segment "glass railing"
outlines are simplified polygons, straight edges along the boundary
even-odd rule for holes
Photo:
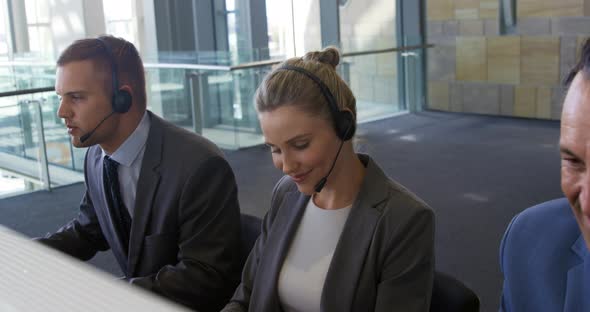
[[[156,63],[145,63],[148,100],[148,109],[176,125],[200,134],[225,149],[237,149],[262,144],[263,140],[253,102],[255,90],[264,77],[279,61],[263,61],[231,66],[204,64]],[[21,86],[37,86],[41,84],[49,87],[41,90],[21,91],[22,95],[0,92],[0,177],[5,171],[26,181],[26,190],[45,189],[82,180],[83,164],[85,149],[73,148],[63,123],[57,116],[59,101],[53,90],[55,68],[48,68],[47,64],[17,62],[17,64],[0,64],[0,72],[6,73],[7,81],[12,81]],[[408,111],[417,97],[420,87],[416,83],[419,74],[414,59],[409,63],[403,56],[414,51],[420,51],[428,46],[344,53],[339,71],[344,80],[349,84],[357,99],[358,123],[387,117]],[[43,77],[36,80],[30,77],[43,73]],[[400,74],[399,63],[403,63],[405,70]],[[0,178],[0,194],[2,182]]]
[[[61,121],[56,114],[59,103],[57,97],[51,87],[37,92],[18,95],[1,97],[0,116],[0,169],[4,178],[8,177],[17,181],[22,185],[21,189],[8,188],[7,192],[33,191],[39,189],[50,189],[55,186],[72,184],[83,180],[82,170],[84,153],[86,151],[73,149],[68,136]],[[0,196],[2,196],[2,189],[8,186],[0,187]]]
[[[347,82],[356,98],[357,108],[357,117],[360,122],[364,122],[383,118],[397,114],[405,110],[404,104],[400,99],[398,91],[398,87],[397,52],[385,52],[377,54],[365,54],[354,56],[344,57],[340,71],[340,75]]]
[[[12,61],[0,61],[0,92],[5,92],[17,90],[23,90],[53,86],[55,78],[55,65],[50,62],[39,62],[26,59],[20,59]]]
[[[252,101],[258,79],[253,70],[233,70],[228,66],[210,66],[182,64],[183,68],[176,68],[169,64],[149,64],[145,66],[149,83],[148,96],[148,109],[178,126],[194,131],[214,142],[219,146],[226,149],[237,149],[260,144],[263,142],[259,128],[257,118],[253,110]]]

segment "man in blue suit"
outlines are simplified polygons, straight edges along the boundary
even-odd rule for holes
[[[590,311],[590,70],[590,40],[584,44],[580,61],[571,72],[566,82],[568,90],[564,103],[561,120],[560,150],[561,156],[561,186],[566,198],[550,201],[528,209],[513,218],[505,234],[500,247],[500,263],[504,278],[503,290],[500,311],[567,311]]]

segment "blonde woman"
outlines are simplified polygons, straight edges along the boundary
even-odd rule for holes
[[[421,200],[398,183],[390,179],[369,156],[355,153],[352,142],[356,126],[356,103],[352,92],[335,70],[340,58],[337,48],[328,48],[320,52],[311,52],[300,58],[292,58],[281,64],[265,77],[256,94],[256,107],[265,140],[270,149],[274,165],[286,175],[274,187],[270,209],[263,220],[262,231],[243,269],[242,280],[231,301],[222,311],[287,311],[429,311],[434,272],[434,216],[432,210]]]

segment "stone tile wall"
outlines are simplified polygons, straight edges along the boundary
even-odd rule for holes
[[[498,0],[427,0],[428,25],[427,23],[428,42],[436,45],[428,51],[428,87],[429,108],[438,110],[546,119],[559,119],[564,93],[562,83],[576,61],[582,44],[590,35],[590,0],[517,0],[517,27],[512,35],[499,35]]]

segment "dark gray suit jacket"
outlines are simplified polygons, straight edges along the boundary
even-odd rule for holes
[[[333,256],[322,292],[321,311],[348,311],[429,311],[434,271],[434,214],[426,204],[396,182],[390,180],[378,166],[366,155],[358,155],[366,166],[366,174],[358,196],[349,215]],[[299,192],[295,183],[286,175],[278,183],[273,192],[271,207],[263,221],[262,231],[248,259],[242,274],[242,281],[224,311],[247,311],[260,312],[281,311],[281,306],[277,291],[278,276],[308,201],[310,197]]]
[[[218,311],[229,298],[239,281],[240,215],[237,199],[237,188],[232,170],[216,146],[204,138],[175,126],[148,112],[151,123],[138,183],[129,246],[129,254],[125,254],[123,246],[107,205],[103,183],[103,163],[99,146],[93,146],[88,149],[85,161],[85,181],[87,190],[81,202],[79,215],[56,233],[39,240],[44,243],[80,259],[87,260],[93,257],[96,253],[110,248],[129,281],[183,304],[201,311]]]

